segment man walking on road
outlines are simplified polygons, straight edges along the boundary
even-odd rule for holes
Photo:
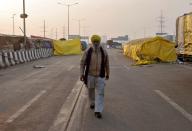
[[[98,118],[102,118],[102,113],[104,106],[104,94],[105,80],[108,80],[109,78],[109,60],[108,56],[107,51],[103,49],[103,48],[100,44],[101,40],[101,37],[97,35],[93,35],[91,38],[92,46],[85,51],[82,57],[81,62],[80,70],[81,72],[81,76],[80,78],[82,82],[83,80],[85,84],[88,88],[88,92],[89,98],[90,108],[95,110],[95,116]]]

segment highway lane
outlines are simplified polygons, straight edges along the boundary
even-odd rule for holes
[[[132,66],[133,62],[127,58],[123,56],[119,50],[108,50],[110,55],[111,73],[110,79],[107,83],[105,90],[105,108],[103,114],[103,119],[99,120],[94,117],[94,113],[89,109],[89,105],[86,103],[82,109],[83,115],[79,118],[80,123],[80,127],[76,121],[77,127],[73,126],[70,131],[79,131],[81,128],[81,131],[109,131],[154,131],[191,131],[192,129],[192,82],[191,84],[192,79],[191,74],[192,74],[191,65],[187,65],[167,64],[158,64],[142,66]]]
[[[122,55],[122,51],[110,49],[108,50],[110,58],[111,72],[110,80],[106,82],[107,85],[105,91],[105,109],[103,113],[103,119],[99,120],[95,118],[87,103],[86,94],[81,94],[85,101],[77,104],[82,108],[77,108],[76,112],[77,116],[74,115],[70,125],[70,131],[109,131],[107,130],[116,131],[188,131],[192,131],[192,125],[191,117],[192,111],[192,92],[191,79],[192,70],[191,65],[165,64],[158,64],[142,66],[132,66],[133,62]],[[48,131],[53,124],[71,91],[79,78],[79,62],[80,56],[67,56],[63,57],[53,57],[15,66],[4,70],[0,70],[0,131]],[[35,65],[42,65],[46,68],[36,69],[32,68]]]
[[[0,131],[21,131],[25,130],[30,131],[44,131],[48,130],[53,123],[60,109],[66,100],[67,97],[73,88],[73,87],[79,78],[79,62],[80,56],[68,56],[64,57],[53,57],[32,62],[12,67],[5,70],[0,70],[0,84],[1,82],[0,89]],[[33,68],[34,65],[42,65],[46,67],[37,69]]]

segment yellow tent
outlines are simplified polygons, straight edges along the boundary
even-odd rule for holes
[[[132,59],[136,61],[136,65],[148,64],[155,63],[159,61],[164,62],[171,62],[176,61],[177,56],[176,55],[175,44],[171,42],[160,37],[154,37],[156,38],[152,38],[140,39],[132,41],[124,45],[124,55],[125,55],[132,58]]]
[[[75,39],[73,40],[62,41],[60,40],[55,40],[53,41],[54,47],[54,55],[58,56],[61,55],[77,55],[81,54],[81,44],[79,39]]]

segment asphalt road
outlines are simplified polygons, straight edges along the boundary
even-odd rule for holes
[[[105,91],[105,108],[103,114],[103,119],[99,120],[94,117],[94,112],[90,110],[86,100],[86,94],[80,94],[83,99],[77,105],[82,108],[77,108],[73,116],[68,130],[73,131],[192,131],[192,125],[192,65],[164,64],[158,64],[143,66],[132,66],[132,61],[122,55],[121,50],[113,50],[108,50],[110,58],[111,71],[110,80],[106,82],[107,85]],[[53,124],[66,100],[79,78],[79,62],[80,56],[66,56],[62,57],[53,57],[15,66],[4,70],[0,70],[0,131],[48,131]],[[33,68],[34,65],[42,65],[46,68]],[[86,88],[84,88],[85,92],[86,93]]]
[[[141,131],[192,131],[192,65],[164,64],[158,64],[142,66],[132,66],[133,63],[127,58],[123,56],[121,52],[117,50],[108,50],[110,55],[111,74],[110,79],[107,83],[105,90],[105,108],[103,114],[103,119],[99,120],[94,116],[94,112],[89,109],[88,103],[85,103],[83,108],[79,116],[76,116],[77,119],[73,121],[77,126],[72,126],[70,130],[73,131]],[[77,118],[80,124],[78,126]],[[86,92],[84,96],[86,99]]]
[[[29,63],[24,64],[15,66],[4,70],[0,70],[0,131],[47,131],[51,127],[67,97],[73,88],[75,84],[79,78],[79,60],[80,56],[67,56],[65,57],[53,57],[40,60]],[[45,66],[45,68],[33,68],[34,65],[38,65]]]

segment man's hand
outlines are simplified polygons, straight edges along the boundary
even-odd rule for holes
[[[107,80],[109,80],[109,76],[108,75],[104,78]]]
[[[84,75],[81,75],[80,80],[83,81],[84,81],[85,77]]]

